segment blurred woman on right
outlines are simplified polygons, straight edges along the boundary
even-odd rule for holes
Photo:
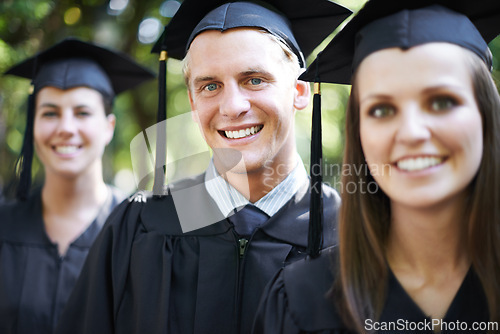
[[[347,112],[342,197],[339,224],[339,246],[323,252],[318,259],[307,259],[282,270],[265,292],[254,328],[254,333],[405,333],[454,333],[465,331],[498,333],[500,317],[500,98],[490,73],[492,58],[486,42],[494,38],[500,30],[500,2],[489,0],[479,2],[461,1],[405,1],[371,0],[331,43],[309,68],[306,79],[320,78],[322,82],[353,83]]]

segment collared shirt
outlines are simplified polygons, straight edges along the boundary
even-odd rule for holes
[[[308,176],[299,156],[298,161],[296,166],[288,176],[279,184],[263,197],[253,204],[271,217],[287,202],[288,202],[303,184],[308,181]],[[205,185],[208,192],[214,200],[221,211],[227,217],[233,213],[235,208],[243,207],[251,202],[242,195],[242,194],[231,185],[218,173],[212,159],[205,174]]]

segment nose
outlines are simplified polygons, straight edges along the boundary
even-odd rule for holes
[[[232,119],[236,119],[242,115],[250,110],[250,103],[248,98],[237,84],[232,84],[224,86],[223,94],[219,109],[221,114]]]
[[[65,137],[69,137],[75,134],[77,130],[77,126],[75,117],[74,116],[72,111],[67,111],[63,112],[59,120],[58,126],[57,129],[58,135]]]
[[[396,141],[409,145],[417,144],[427,140],[431,138],[431,133],[427,119],[425,112],[421,110],[418,106],[411,106],[406,108],[400,112],[400,120],[397,125],[398,127],[396,134]]]

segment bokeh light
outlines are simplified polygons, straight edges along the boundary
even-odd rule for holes
[[[110,0],[108,8],[108,14],[113,15],[120,15],[127,7],[129,3],[129,0]]]
[[[80,20],[81,16],[81,12],[80,8],[76,7],[72,7],[67,10],[66,11],[64,14],[64,20],[65,24],[69,25],[73,25],[77,23]]]
[[[149,44],[155,42],[158,38],[160,34],[161,30],[163,26],[159,20],[155,18],[147,18],[142,21],[139,26],[138,35],[138,39],[141,43],[145,44]]]
[[[161,6],[160,7],[160,15],[164,17],[170,18],[173,17],[179,8],[180,7],[180,3],[178,1],[174,0],[168,0],[164,2],[163,2]]]

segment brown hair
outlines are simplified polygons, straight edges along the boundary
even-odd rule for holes
[[[358,332],[365,333],[364,324],[366,319],[378,319],[383,309],[387,291],[388,271],[385,256],[385,248],[390,225],[391,211],[389,197],[379,188],[376,192],[351,192],[343,191],[339,222],[339,266],[340,274],[331,289],[345,324]],[[500,134],[500,97],[491,76],[484,63],[474,54],[464,48],[468,55],[466,59],[471,73],[475,98],[482,117],[483,129],[483,157],[477,174],[468,187],[467,247],[473,267],[481,282],[487,299],[491,321],[500,321]],[[346,136],[344,156],[344,167],[351,166],[367,168],[360,140],[359,119],[359,102],[355,73],[346,116]],[[374,182],[372,175],[356,175],[352,173],[343,173],[342,184],[365,182]]]

